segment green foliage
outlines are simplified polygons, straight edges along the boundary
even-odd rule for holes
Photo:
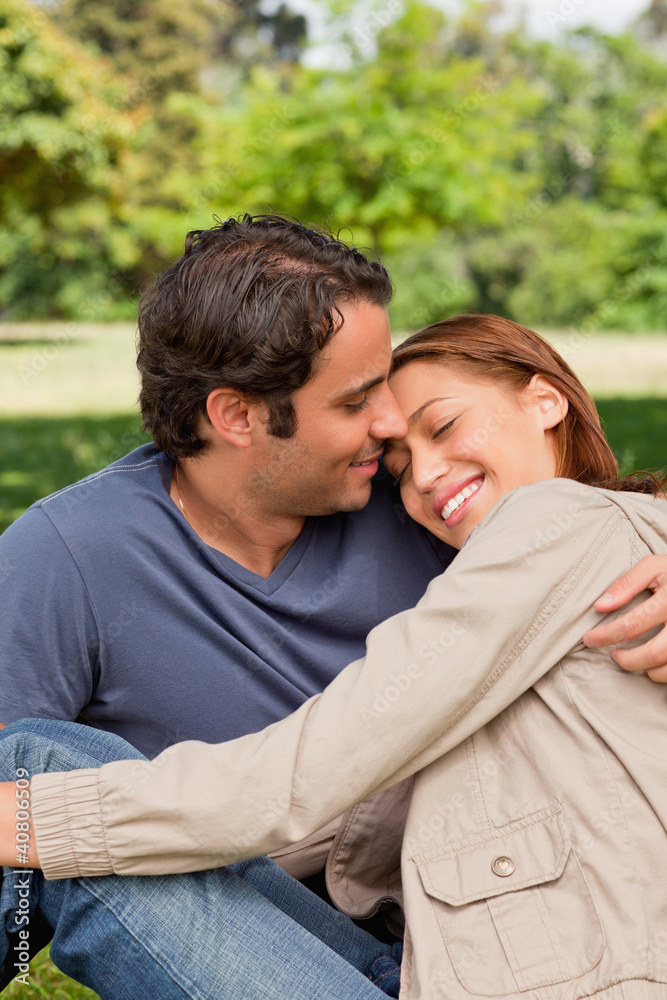
[[[136,249],[121,238],[116,203],[119,161],[132,128],[131,120],[115,107],[123,90],[53,26],[45,15],[28,7],[22,0],[0,0],[0,170],[4,181],[0,194],[0,305],[12,317],[58,313],[66,316],[81,313],[100,290],[108,287],[110,268],[135,265]]]
[[[102,4],[97,0],[62,0],[54,18],[70,36],[87,45],[92,53],[111,59],[115,68],[130,82],[133,102],[140,105],[148,97],[153,105],[161,105],[172,92],[200,93],[203,69],[210,80],[215,80],[219,62],[224,60],[228,68],[245,70],[254,62],[294,61],[305,43],[306,23],[302,15],[294,14],[283,2],[272,14],[260,9],[260,0],[188,0],[110,0]]]
[[[482,236],[472,241],[467,252],[467,264],[476,286],[481,311],[505,313],[529,325],[553,327],[574,323],[587,330],[620,329],[635,331],[656,327],[664,329],[667,303],[667,212],[604,211],[599,203],[568,194],[557,200],[535,198],[533,217],[528,213],[516,226],[501,234]]]
[[[400,20],[380,35],[378,56],[348,72],[307,70],[299,66],[284,76],[257,70],[237,107],[219,109],[208,121],[204,173],[197,187],[211,210],[230,211],[242,203],[269,201],[295,216],[319,221],[332,214],[354,226],[355,237],[382,253],[392,252],[417,238],[431,238],[445,225],[460,233],[482,226],[497,225],[533,191],[532,178],[516,176],[515,163],[533,137],[520,128],[512,128],[514,115],[534,115],[540,98],[536,90],[511,76],[491,71],[482,58],[452,54],[443,14],[413,2]],[[223,173],[215,180],[216,168]]]
[[[91,54],[110,58],[117,70],[132,83],[131,101],[141,105],[148,96],[153,103],[161,103],[168,94],[174,91],[196,92],[199,88],[199,73],[201,66],[211,63],[214,50],[213,28],[217,8],[203,0],[191,0],[187,3],[177,0],[115,0],[109,3],[100,3],[95,0],[65,0],[56,11],[55,20],[69,36],[85,43]]]
[[[396,290],[395,295],[390,307],[393,331],[405,332],[424,327],[447,316],[472,310],[476,301],[476,288],[471,279],[462,254],[455,244],[450,233],[445,230],[431,240],[414,241],[401,247],[395,254],[385,255],[384,260],[390,271]]]
[[[389,262],[398,290],[392,318],[404,330],[457,310],[492,310],[532,324],[590,324],[604,307],[608,314],[601,327],[664,328],[667,200],[667,65],[651,48],[644,21],[635,33],[610,38],[587,28],[554,43],[529,38],[521,27],[502,33],[493,26],[499,4],[470,2],[457,21],[417,0],[328,0],[332,29],[347,47],[346,65],[313,70],[296,61],[305,25],[284,5],[270,16],[253,0],[231,4],[208,0],[182,5],[176,0],[63,0],[55,25],[23,0],[0,0],[0,93],[5,97],[0,124],[0,163],[10,180],[0,200],[0,305],[9,316],[128,317],[136,291],[181,250],[184,232],[249,207],[273,207],[309,221],[351,225],[357,243],[371,247]]]

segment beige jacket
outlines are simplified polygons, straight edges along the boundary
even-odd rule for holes
[[[185,743],[169,749],[152,762],[120,761],[100,768],[32,779],[36,845],[48,877],[179,872],[222,865],[298,842],[357,802],[382,794],[348,812],[326,865],[331,892],[343,910],[360,915],[403,893],[407,928],[401,1000],[451,1000],[498,997],[532,1000],[664,1000],[667,996],[667,761],[666,688],[617,668],[607,653],[585,649],[579,636],[601,619],[591,604],[615,578],[648,552],[667,552],[667,502],[643,496],[600,491],[563,479],[520,488],[501,500],[474,531],[448,571],[433,581],[418,606],[381,624],[369,634],[366,657],[348,666],[326,691],[271,728],[224,745]],[[414,786],[384,791],[414,774]]]

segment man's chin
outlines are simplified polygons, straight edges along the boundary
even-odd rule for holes
[[[304,517],[327,516],[341,512],[352,512],[360,510],[367,506],[371,496],[371,480],[361,484],[355,484],[337,492],[332,489],[318,484],[317,489],[303,491],[298,498],[294,497],[282,502],[280,511],[275,511],[283,515]]]
[[[361,510],[367,505],[370,499],[372,487],[370,479],[365,484],[358,486],[353,490],[346,491],[340,498],[338,504],[331,512],[351,512]]]

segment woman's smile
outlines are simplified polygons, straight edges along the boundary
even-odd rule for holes
[[[477,474],[458,481],[437,495],[432,506],[434,513],[442,518],[450,527],[460,522],[462,518],[470,507],[470,503],[481,488],[484,482],[485,476]]]

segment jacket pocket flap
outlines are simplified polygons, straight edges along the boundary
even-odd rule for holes
[[[494,831],[494,835],[486,834],[473,844],[468,840],[459,846],[448,845],[414,858],[425,890],[429,895],[453,906],[457,906],[557,879],[563,872],[571,846],[559,806],[523,818]]]

